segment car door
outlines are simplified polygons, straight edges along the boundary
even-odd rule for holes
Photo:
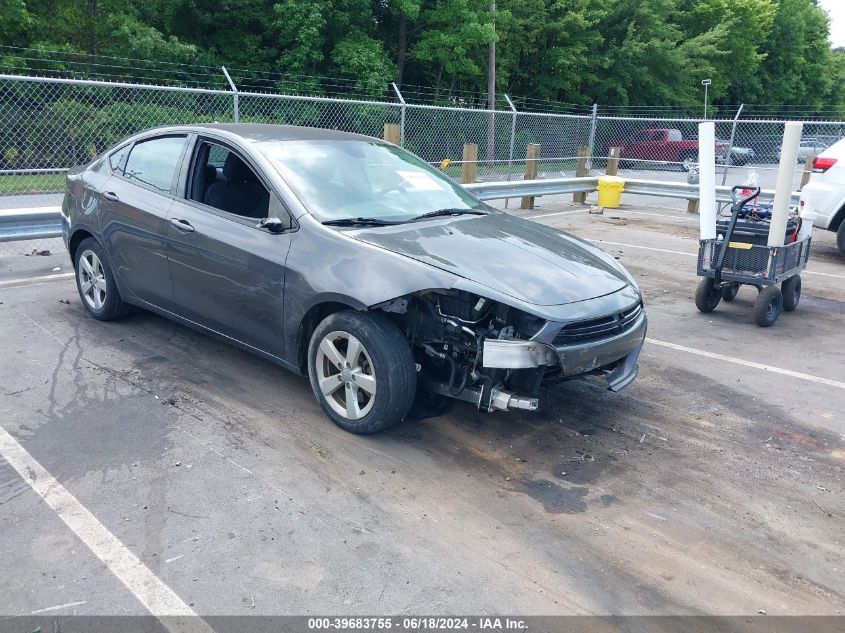
[[[648,147],[649,131],[645,130],[641,130],[630,137],[625,147],[622,157],[630,159],[647,159]]]
[[[644,156],[649,160],[662,161],[671,161],[676,159],[671,149],[668,131],[660,129],[650,132],[648,156]]]
[[[266,179],[260,175],[242,150],[218,139],[200,137],[196,140],[176,197],[167,218],[168,257],[174,286],[174,310],[183,317],[251,347],[280,358],[284,357],[283,315],[286,260],[295,224]],[[231,188],[245,184],[251,176],[249,184],[262,187],[267,196],[259,211],[249,199],[257,188]],[[267,216],[280,218],[282,226],[272,230],[259,226]],[[233,163],[232,155],[242,162],[237,173],[228,173],[227,166]]]
[[[145,302],[167,309],[172,308],[173,288],[165,246],[166,216],[172,203],[177,175],[187,147],[188,136],[183,134],[156,136],[138,140],[128,148],[128,155],[111,162],[112,175],[100,192],[102,197],[100,226],[104,244],[116,273],[126,291]]]

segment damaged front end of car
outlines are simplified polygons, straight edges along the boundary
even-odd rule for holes
[[[605,378],[608,388],[617,391],[631,382],[637,375],[637,359],[645,336],[646,320],[639,292],[622,293],[616,300],[600,299],[605,312],[598,317],[583,318],[596,309],[588,305],[542,316],[463,290],[449,289],[418,292],[373,306],[391,316],[403,330],[412,346],[420,377],[419,385],[429,393],[474,403],[482,411],[526,410],[533,411],[539,408],[540,391],[542,386],[593,375]]]

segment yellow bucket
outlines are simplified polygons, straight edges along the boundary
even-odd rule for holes
[[[605,208],[619,208],[621,197],[624,188],[625,181],[621,178],[613,176],[603,176],[598,178],[598,206]]]

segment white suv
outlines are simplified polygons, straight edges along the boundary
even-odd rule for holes
[[[845,138],[823,151],[815,158],[812,165],[813,173],[808,184],[802,190],[800,200],[801,217],[814,218],[814,227],[837,232],[837,245],[841,254],[845,257],[845,195]]]

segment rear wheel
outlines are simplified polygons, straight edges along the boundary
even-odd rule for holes
[[[383,430],[403,420],[410,410],[416,391],[416,368],[409,344],[397,326],[385,316],[349,310],[332,314],[322,321],[315,330],[309,345],[309,373],[312,389],[323,410],[338,426],[350,432],[364,434]]]
[[[722,291],[716,288],[713,278],[703,278],[698,284],[695,295],[695,303],[697,308],[703,313],[708,313],[713,311],[719,303],[722,297]]]
[[[83,304],[91,316],[99,320],[111,320],[124,317],[131,307],[123,301],[118,289],[108,260],[100,244],[94,238],[87,238],[80,243],[76,250],[75,259],[76,280],[79,294]]]
[[[730,285],[723,286],[721,292],[721,299],[727,302],[732,302],[738,294],[739,288],[739,284],[728,284]]]
[[[698,161],[698,157],[695,153],[687,152],[680,157],[681,165],[683,171],[688,172],[695,167]]]
[[[845,258],[845,219],[840,224],[837,233],[837,246],[840,253]]]
[[[774,324],[783,310],[784,304],[784,299],[781,289],[776,286],[770,286],[763,289],[759,294],[755,302],[754,309],[754,317],[757,325],[763,327],[768,327]]]
[[[781,289],[783,296],[783,306],[784,310],[790,312],[796,309],[800,300],[801,292],[801,279],[799,275],[797,275],[788,279],[781,284]]]

